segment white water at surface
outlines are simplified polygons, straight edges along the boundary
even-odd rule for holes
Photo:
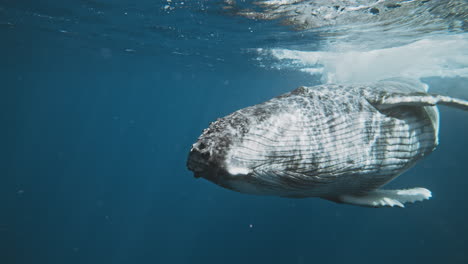
[[[306,51],[283,49],[258,49],[260,57],[269,56],[280,62],[274,65],[278,68],[292,68],[315,75],[320,74],[324,83],[343,83],[376,81],[392,77],[407,77],[414,78],[437,77],[468,77],[468,33],[455,35],[438,35],[428,39],[419,40],[406,45],[395,47],[362,51],[346,44],[342,46],[338,45],[325,51]]]
[[[404,1],[386,0],[266,0],[254,2],[254,7],[238,7],[235,0],[228,0],[226,10],[232,10],[233,14],[257,20],[275,20],[306,34],[317,34],[321,41],[320,49],[311,51],[307,44],[302,43],[293,47],[281,46],[274,48],[260,48],[256,50],[260,63],[265,67],[280,69],[294,69],[320,77],[323,83],[343,83],[376,81],[392,77],[429,78],[433,77],[444,78],[458,78],[464,81],[468,78],[468,32],[468,0],[429,1],[425,0],[408,0]]]

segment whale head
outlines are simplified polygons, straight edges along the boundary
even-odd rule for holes
[[[229,188],[226,184],[226,180],[236,175],[241,174],[237,171],[233,170],[233,166],[231,156],[232,151],[236,148],[243,137],[248,131],[250,121],[248,118],[237,113],[234,113],[226,117],[221,118],[211,123],[209,127],[203,131],[202,135],[198,139],[192,146],[188,156],[187,164],[187,168],[193,172],[195,178],[204,178],[216,184]]]

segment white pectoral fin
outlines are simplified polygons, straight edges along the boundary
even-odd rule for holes
[[[425,92],[416,92],[412,93],[385,93],[375,97],[370,102],[375,105],[379,109],[385,109],[397,107],[402,106],[428,106],[443,105],[463,110],[468,112],[468,101],[461,99],[441,95],[424,93]]]
[[[350,204],[369,207],[382,207],[386,206],[395,207],[393,206],[404,207],[404,203],[413,203],[417,201],[421,201],[429,199],[432,196],[430,190],[423,188],[411,188],[413,189],[389,190],[378,190],[372,191],[364,195],[344,195],[339,197],[339,202]]]

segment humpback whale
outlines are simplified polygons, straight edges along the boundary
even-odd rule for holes
[[[434,150],[438,144],[439,116],[437,105],[444,105],[468,111],[468,101],[426,92],[428,87],[418,81],[406,79],[388,79],[379,82],[358,84],[328,84],[309,87],[301,87],[262,103],[241,109],[211,123],[192,147],[188,155],[187,166],[197,179],[201,177],[225,188],[244,193],[259,195],[270,195],[295,198],[317,197],[336,202],[369,207],[403,207],[406,204],[431,198],[429,189],[419,187],[406,189],[390,190],[380,188],[410,168]]]

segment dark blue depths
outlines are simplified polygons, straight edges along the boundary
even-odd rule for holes
[[[226,52],[222,59],[204,63],[200,55],[184,56],[164,50],[150,54],[142,54],[97,44],[86,46],[71,39],[44,33],[14,31],[7,27],[1,27],[2,41],[0,45],[1,107],[0,263],[308,263],[466,263],[468,256],[467,236],[468,200],[466,193],[468,164],[466,132],[468,128],[467,113],[441,107],[441,144],[435,152],[390,185],[394,187],[427,187],[435,195],[431,200],[411,205],[404,209],[391,208],[373,209],[336,204],[318,199],[291,199],[249,196],[225,190],[201,179],[196,181],[184,165],[191,145],[209,122],[240,108],[260,102],[304,84],[313,85],[318,81],[304,74],[263,69],[253,64],[249,53]]]

